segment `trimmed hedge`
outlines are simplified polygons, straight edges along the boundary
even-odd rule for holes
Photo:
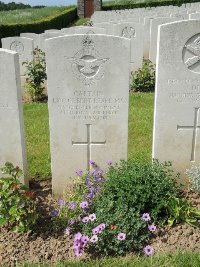
[[[134,3],[118,4],[111,4],[107,6],[102,6],[102,10],[106,11],[113,10],[131,9],[138,8],[146,8],[150,7],[165,6],[173,5],[176,6],[180,6],[183,4],[185,4],[199,2],[199,0],[166,0],[164,1],[155,1],[149,2],[149,1],[141,3]]]
[[[69,24],[77,18],[77,8],[73,7],[69,9],[66,9],[68,10],[62,12],[58,15],[51,16],[31,23],[12,24],[4,25],[0,25],[0,39],[8,37],[17,36],[24,32],[41,33],[43,33],[45,30],[55,28],[60,29],[67,26]]]

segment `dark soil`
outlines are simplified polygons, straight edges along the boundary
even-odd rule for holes
[[[64,231],[56,231],[53,227],[52,221],[49,215],[55,203],[51,195],[51,182],[49,181],[31,181],[30,188],[36,193],[36,197],[39,203],[39,212],[40,216],[37,227],[34,231],[24,234],[16,234],[11,232],[4,228],[0,228],[0,265],[7,266],[13,266],[17,263],[21,262],[40,263],[52,263],[60,261],[65,261],[74,259],[74,255],[72,247],[72,242],[71,238],[65,235]],[[194,251],[200,252],[200,229],[192,227],[187,224],[180,224],[173,227],[166,226],[164,229],[157,229],[152,240],[152,245],[154,248],[155,253],[168,252],[174,252],[176,249]],[[190,199],[195,206],[200,210],[200,195],[194,194],[189,196]]]

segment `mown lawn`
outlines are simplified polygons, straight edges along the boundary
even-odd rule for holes
[[[42,19],[46,17],[53,16],[59,14],[68,8],[70,7],[62,6],[60,7],[56,6],[55,7],[35,8],[24,9],[9,11],[0,11],[0,24],[5,24],[20,23],[24,23],[33,22]]]
[[[153,256],[152,258],[144,257],[140,257],[134,256],[132,257],[114,258],[86,261],[67,262],[63,263],[58,263],[50,266],[61,267],[199,267],[200,265],[200,254],[198,253],[186,252],[176,252],[172,254],[165,254],[157,256]],[[41,266],[46,267],[50,265],[45,264],[40,265],[32,264],[24,264],[22,265],[18,265],[19,267],[23,266],[24,267],[37,267]]]
[[[24,104],[24,111],[25,129],[27,150],[28,162],[29,176],[32,178],[45,178],[49,177],[51,173],[50,168],[50,159],[49,136],[48,113],[47,104]],[[154,94],[150,93],[139,93],[130,96],[129,115],[129,136],[128,153],[129,159],[137,158],[143,160],[151,160],[152,129],[153,121],[153,102]]]

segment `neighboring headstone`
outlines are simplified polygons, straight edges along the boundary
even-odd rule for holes
[[[22,33],[21,32],[20,37],[30,38],[28,39],[33,39],[33,44],[34,48],[38,48],[36,47],[40,48],[40,36],[39,34],[31,33]]]
[[[41,51],[42,49],[45,53],[45,40],[48,39],[55,37],[58,37],[64,35],[64,33],[60,32],[46,32],[48,33],[44,33],[40,34],[40,43]]]
[[[200,13],[198,12],[196,13],[189,14],[189,19],[200,19]]]
[[[23,62],[28,61],[32,61],[33,59],[33,50],[34,48],[33,43],[33,39],[31,39],[23,37],[7,37],[9,38],[5,38],[1,39],[2,43],[2,48],[14,51],[18,53],[19,54],[20,70],[20,75],[24,75],[26,71],[26,67],[23,64]]]
[[[118,22],[103,22],[101,23],[94,23],[94,26],[97,27],[104,28],[106,30],[106,34],[113,35],[114,29],[114,25],[118,24],[116,23]]]
[[[72,35],[58,38],[54,38],[46,41],[46,51],[48,86],[48,99],[50,131],[52,177],[53,189],[54,194],[61,195],[66,186],[73,183],[73,178],[76,170],[89,168],[89,160],[95,160],[100,166],[104,165],[106,161],[111,159],[115,162],[127,158],[128,113],[129,75],[130,41],[127,39],[113,36],[103,35]]]
[[[27,167],[25,147],[22,105],[20,87],[19,57],[17,53],[15,52],[3,49],[0,49],[0,110],[0,167],[2,167],[6,162],[10,162],[17,166],[22,170],[24,174],[21,178],[21,182],[28,185],[27,174]],[[0,177],[2,177],[2,173],[0,171]]]
[[[88,27],[85,26],[81,27],[75,27],[74,32],[76,34],[106,34],[106,29],[98,27]]]
[[[76,28],[74,25],[73,27],[63,28],[62,27],[61,32],[67,35],[70,34],[68,35],[74,34],[75,28]]]
[[[150,46],[149,59],[155,64],[156,64],[157,48],[157,43],[158,29],[159,25],[160,25],[176,21],[180,20],[178,18],[174,18],[164,17],[166,18],[162,17],[164,18],[158,18],[152,19],[151,23],[150,36]]]
[[[174,170],[181,173],[184,178],[184,171],[191,166],[191,164],[200,162],[200,75],[200,21],[196,20],[183,21],[162,25],[160,25],[158,54],[157,61],[157,71],[155,99],[154,127],[153,142],[153,158],[159,159],[161,162],[168,161],[172,161]]]
[[[48,33],[51,32],[49,33],[54,32],[58,32],[59,34],[60,30],[56,29],[49,29],[44,31],[46,32],[44,33]]]
[[[130,70],[134,72],[135,71],[142,66],[143,60],[143,56],[144,32],[144,25],[136,23],[127,22],[123,23],[121,21],[121,23],[114,25],[114,28],[113,35],[122,37],[127,38],[131,40],[131,49],[130,60],[131,66]]]

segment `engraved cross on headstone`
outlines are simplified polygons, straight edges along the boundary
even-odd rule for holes
[[[106,143],[106,141],[100,142],[96,142],[92,141],[91,126],[91,124],[86,124],[87,130],[87,141],[83,142],[76,142],[72,141],[72,145],[83,145],[87,146],[87,167],[89,170],[90,166],[89,162],[91,159],[91,150],[93,145],[105,145]]]
[[[194,123],[194,125],[192,126],[181,126],[177,125],[177,130],[193,130],[192,146],[191,153],[191,161],[195,161],[195,156],[196,142],[197,134],[197,130],[200,129],[200,126],[198,126],[199,110],[200,108],[198,107],[199,108],[195,108]]]

